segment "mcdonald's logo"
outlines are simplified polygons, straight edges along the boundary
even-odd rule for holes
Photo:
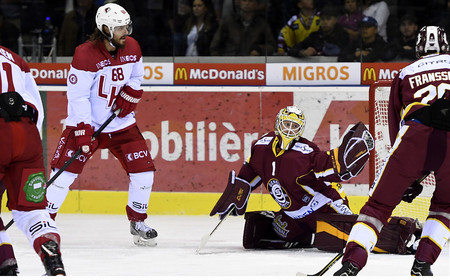
[[[367,68],[365,68],[363,74],[363,81],[374,80],[372,81],[377,81],[376,72],[374,68],[373,67]]]
[[[180,80],[186,80],[184,81],[188,80],[187,72],[186,68],[182,67],[183,68],[177,68],[175,71],[175,81]]]

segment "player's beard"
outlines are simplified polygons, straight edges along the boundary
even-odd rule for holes
[[[124,36],[117,39],[113,38],[111,41],[112,44],[117,48],[123,49],[125,46],[126,40],[126,36]],[[123,43],[121,43],[121,41],[123,38]]]

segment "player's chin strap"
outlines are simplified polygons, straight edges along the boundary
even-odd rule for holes
[[[46,182],[46,186],[50,186],[60,175],[63,171],[67,169],[72,162],[82,153],[82,148],[80,147],[72,156],[69,160],[67,160],[63,166],[59,169],[55,175]],[[97,131],[95,131],[92,137],[92,140],[99,136],[101,132],[105,129],[107,125],[109,125],[120,112],[120,109],[116,109],[113,113],[100,127]],[[7,224],[4,229],[5,231],[15,222],[12,218]]]

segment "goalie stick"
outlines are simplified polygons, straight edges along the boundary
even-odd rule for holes
[[[59,169],[55,175],[46,182],[46,186],[47,186],[51,185],[62,172],[67,169],[72,162],[81,154],[82,150],[81,146],[72,156],[69,160],[67,160],[63,166]],[[106,126],[110,124],[119,113],[121,109],[116,109],[113,113],[100,127],[97,131],[95,131],[92,137],[92,141],[93,140],[106,128]],[[15,222],[12,218],[7,224],[4,229],[5,231]]]
[[[196,254],[199,254],[200,250],[204,247],[210,238],[213,234],[219,227],[223,222],[231,213],[231,212],[235,210],[235,209],[234,205],[223,217],[216,226],[211,232],[204,235],[201,239],[198,249],[196,250]]]
[[[343,257],[344,253],[344,251],[339,253],[327,264],[327,265],[318,272],[314,274],[309,274],[306,276],[321,276],[325,274],[337,261]],[[418,180],[417,181],[419,184],[428,177],[431,173],[426,173]],[[305,274],[301,272],[297,272],[296,276],[304,276]]]

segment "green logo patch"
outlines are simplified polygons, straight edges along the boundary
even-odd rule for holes
[[[42,202],[44,199],[46,191],[44,187],[45,185],[45,177],[43,172],[38,172],[40,173],[35,173],[30,175],[25,183],[24,190],[26,196],[26,200],[31,202],[38,203]]]

